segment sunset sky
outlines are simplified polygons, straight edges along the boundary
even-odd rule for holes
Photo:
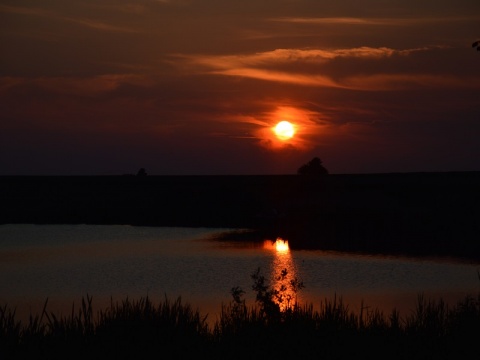
[[[475,0],[70,0],[0,0],[0,175],[110,175],[134,173],[142,166],[152,175],[281,174],[295,173],[299,166],[318,155],[330,173],[363,173],[480,170],[480,53],[471,44],[480,37],[480,2]],[[272,130],[282,119],[294,124],[295,134],[291,139],[280,140]]]

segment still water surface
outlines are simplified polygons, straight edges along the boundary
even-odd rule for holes
[[[18,309],[19,315],[40,311],[44,300],[49,297],[49,310],[68,313],[73,302],[78,303],[85,294],[93,295],[94,308],[105,307],[111,299],[120,301],[127,297],[135,299],[148,295],[154,300],[160,300],[166,295],[172,299],[181,296],[183,300],[196,306],[214,320],[219,312],[221,303],[230,301],[229,290],[236,285],[247,291],[247,303],[254,304],[250,275],[259,267],[264,275],[271,277],[286,268],[290,278],[296,277],[304,281],[305,287],[299,294],[299,301],[319,305],[322,300],[342,296],[352,310],[359,310],[362,303],[389,312],[394,306],[403,314],[408,314],[413,308],[418,294],[423,293],[426,297],[441,298],[453,303],[468,294],[478,295],[480,287],[477,271],[480,265],[444,259],[417,259],[402,257],[373,256],[323,251],[297,251],[288,249],[283,242],[266,240],[264,244],[233,243],[213,241],[212,236],[229,230],[228,229],[77,225],[0,225],[0,304],[7,304]]]

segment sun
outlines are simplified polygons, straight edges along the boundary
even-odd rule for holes
[[[295,129],[293,124],[287,121],[280,121],[273,129],[274,132],[277,137],[281,140],[287,140],[293,137],[295,133]]]

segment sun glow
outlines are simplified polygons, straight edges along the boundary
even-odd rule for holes
[[[289,246],[288,241],[284,240],[280,238],[277,238],[275,242],[275,247],[276,251],[282,253],[289,252]]]
[[[293,124],[288,121],[283,120],[278,123],[273,129],[274,132],[277,137],[281,140],[287,140],[293,137],[295,133],[295,129]]]
[[[263,246],[264,249],[269,250],[273,250],[278,254],[286,254],[290,252],[288,240],[283,240],[282,238],[278,237],[274,242],[270,240],[265,240]]]
[[[252,137],[259,140],[258,144],[270,150],[279,151],[288,149],[305,150],[309,150],[318,145],[318,141],[326,134],[327,129],[326,122],[322,119],[323,115],[315,111],[291,106],[278,106],[271,111],[259,114],[258,117],[254,116],[244,118],[240,121],[250,123],[254,127],[252,131]]]

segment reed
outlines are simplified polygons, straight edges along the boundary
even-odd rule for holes
[[[92,297],[87,295],[68,315],[59,315],[47,310],[48,298],[40,314],[31,316],[25,324],[16,319],[16,311],[5,305],[0,308],[0,358],[42,358],[46,359],[75,358],[149,358],[154,354],[160,357],[175,358],[208,357],[213,359],[278,358],[289,357],[339,359],[365,358],[376,359],[422,359],[426,358],[445,359],[464,357],[478,358],[480,354],[480,294],[476,297],[469,296],[451,307],[441,300],[434,301],[419,295],[415,311],[403,317],[394,309],[389,315],[362,305],[360,312],[353,312],[340,296],[323,300],[317,309],[311,304],[292,303],[281,310],[277,301],[281,295],[270,287],[258,269],[252,276],[254,282],[252,289],[257,292],[256,304],[248,305],[243,297],[245,291],[237,286],[231,289],[232,301],[222,306],[220,316],[211,328],[207,322],[207,317],[179,298],[172,301],[166,298],[155,305],[147,296],[138,300],[125,299],[119,302],[112,301],[107,308],[94,312]],[[300,290],[299,282],[290,284]]]

